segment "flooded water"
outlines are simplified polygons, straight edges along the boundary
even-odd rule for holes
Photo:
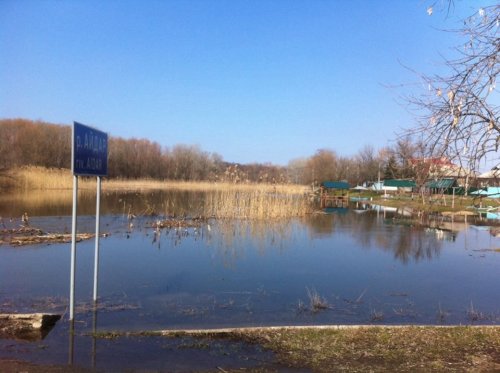
[[[419,222],[382,207],[369,207],[332,210],[305,218],[280,221],[242,221],[209,219],[197,227],[155,230],[152,225],[167,214],[195,215],[202,194],[150,192],[144,193],[105,193],[102,198],[101,231],[110,234],[100,241],[99,309],[92,313],[94,240],[82,241],[77,246],[76,291],[76,327],[81,335],[93,330],[120,330],[124,331],[276,325],[347,324],[497,324],[500,320],[500,240],[493,229],[481,223],[452,221],[439,218]],[[0,312],[54,312],[66,315],[43,342],[51,346],[68,346],[67,314],[70,272],[70,244],[41,244],[15,248],[5,244],[0,246]],[[31,195],[0,197],[0,215],[6,228],[19,226],[22,212],[30,213],[30,225],[48,232],[71,232],[71,192],[58,193],[36,199]],[[79,204],[78,231],[93,233],[95,204],[92,193],[81,193]],[[53,361],[67,358],[67,347],[59,358],[55,347],[44,350],[45,358]],[[0,350],[0,357],[19,354],[4,349]]]

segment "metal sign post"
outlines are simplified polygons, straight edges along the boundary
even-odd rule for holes
[[[97,283],[98,285],[98,274],[99,252],[99,242],[100,220],[100,205],[101,183],[101,176],[97,176],[97,180],[96,203],[96,226],[95,243],[94,278],[93,299],[95,303],[97,300],[98,288]]]
[[[73,197],[72,220],[72,232],[71,255],[71,266],[70,289],[70,308],[69,319],[73,321],[74,315],[74,303],[75,281],[75,274],[76,252],[76,236],[77,218],[77,214],[78,176],[74,175],[73,178]]]
[[[74,320],[75,267],[76,259],[77,206],[78,186],[78,176],[97,176],[96,217],[95,267],[94,270],[94,302],[97,298],[97,282],[99,242],[100,202],[101,176],[107,176],[108,146],[108,134],[76,122],[74,122],[72,132],[72,172],[74,176],[73,189],[72,241],[71,248],[70,301],[70,306],[69,317],[70,321]]]

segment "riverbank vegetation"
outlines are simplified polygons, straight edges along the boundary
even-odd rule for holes
[[[185,181],[144,179],[134,180],[105,178],[102,184],[103,192],[128,192],[132,191],[143,192],[159,190],[198,192],[202,194],[204,198],[195,198],[190,203],[190,211],[184,211],[185,206],[177,206],[174,198],[162,201],[161,206],[156,203],[148,207],[147,211],[134,211],[131,205],[129,213],[136,214],[155,214],[171,216],[200,216],[208,218],[262,219],[273,218],[286,218],[304,216],[313,212],[313,207],[309,187],[293,184],[241,183],[200,181],[196,182]],[[38,200],[43,204],[49,197],[58,200],[71,197],[69,193],[73,186],[73,179],[69,169],[48,169],[40,167],[23,167],[9,172],[3,175],[4,186],[8,182],[11,190],[29,199],[31,206]],[[79,189],[92,193],[96,188],[95,178],[79,177]]]
[[[388,196],[380,195],[373,197],[372,202],[378,204],[388,207],[403,208],[409,212],[443,213],[455,213],[463,215],[473,215],[474,211],[470,208],[474,206],[493,204],[495,206],[499,204],[492,199],[481,199],[469,196],[463,196],[437,195],[427,199],[426,203],[422,203],[422,198],[416,195],[406,194],[400,194],[396,195]]]
[[[242,164],[226,161],[218,154],[204,151],[198,146],[178,144],[167,147],[155,141],[134,138],[125,139],[109,135],[109,146],[108,175],[110,179],[142,180],[201,181],[213,182],[244,183],[296,184],[309,185],[327,180],[347,180],[352,186],[381,179],[413,178],[417,176],[425,181],[427,169],[421,170],[411,161],[426,156],[423,145],[415,142],[410,137],[400,139],[391,146],[376,149],[369,145],[365,145],[355,154],[348,157],[340,155],[333,149],[318,149],[312,156],[290,160],[287,166],[281,166],[264,163]],[[21,119],[0,119],[0,184],[0,189],[5,185],[5,173],[25,167],[40,167],[50,169],[71,169],[71,126]]]
[[[496,371],[500,369],[500,337],[499,328],[495,326],[468,327],[462,326],[439,327],[425,326],[348,326],[344,327],[327,326],[323,327],[297,327],[251,328],[213,330],[147,332],[141,333],[124,333],[116,332],[98,333],[96,337],[112,341],[123,337],[132,338],[145,338],[159,336],[178,338],[189,336],[200,339],[206,348],[222,338],[237,342],[242,340],[250,343],[257,344],[275,353],[279,363],[285,366],[298,369],[310,369],[316,372],[344,371],[361,372],[412,371],[429,372],[484,371]],[[265,368],[257,371],[270,371]],[[198,344],[193,343],[193,349]]]
[[[452,197],[443,195],[433,196],[423,187],[431,172],[435,180],[439,175],[429,167],[416,167],[413,161],[424,154],[422,148],[408,139],[400,139],[392,148],[386,147],[378,151],[367,145],[352,157],[340,157],[332,150],[320,149],[312,157],[290,161],[286,167],[267,164],[250,164],[244,165],[226,162],[218,155],[204,152],[197,146],[176,145],[169,149],[146,139],[123,139],[110,136],[109,146],[109,177],[104,178],[103,189],[128,191],[162,189],[214,192],[199,214],[239,218],[254,216],[263,217],[303,216],[311,211],[310,202],[306,196],[322,180],[347,180],[351,186],[380,179],[411,178],[418,180],[417,187],[422,191],[420,202],[416,194],[396,194],[396,198],[384,198],[375,192],[361,194],[385,205],[397,207],[402,206],[418,211],[434,212],[461,211],[472,205],[480,205],[485,201],[458,196],[452,201]],[[0,152],[3,156],[0,160],[0,190],[10,192],[30,192],[34,190],[71,190],[73,185],[70,168],[71,148],[71,127],[19,119],[12,120],[4,119],[0,123]],[[79,189],[95,190],[95,178],[79,177]],[[466,185],[472,186],[475,181],[466,179]]]
[[[107,345],[136,342],[143,348],[158,343],[158,338],[164,337],[173,342],[167,346],[173,349],[178,348],[185,354],[192,352],[194,357],[198,351],[202,350],[214,355],[220,354],[240,360],[250,355],[248,348],[242,341],[253,344],[274,352],[275,357],[263,356],[255,363],[255,367],[244,365],[239,369],[225,367],[222,360],[214,371],[221,372],[237,371],[260,372],[273,372],[286,370],[286,368],[319,372],[343,371],[354,372],[388,372],[392,371],[433,372],[491,372],[500,370],[500,333],[498,327],[422,327],[418,326],[398,327],[367,327],[327,328],[271,328],[239,329],[216,331],[206,331],[138,332],[134,333],[114,332],[95,333],[92,337],[105,340]],[[7,371],[71,372],[95,371],[81,367],[76,368],[68,365],[40,365],[19,361],[0,359],[0,368]]]
[[[102,184],[103,190],[119,190],[128,191],[172,189],[176,190],[207,191],[226,189],[245,191],[255,190],[256,186],[261,190],[269,192],[279,190],[277,191],[295,194],[302,193],[310,189],[303,185],[287,183],[236,183],[228,181],[202,181],[164,180],[147,178],[139,179],[115,178],[104,178]],[[71,190],[73,187],[73,178],[70,169],[48,168],[37,166],[27,166],[18,168],[11,169],[0,174],[0,187],[14,192],[40,190]],[[79,177],[79,189],[95,189],[95,177]]]
[[[248,340],[255,341],[276,352],[280,360],[293,367],[306,367],[315,371],[428,371],[495,371],[500,369],[500,335],[498,327],[367,327],[339,329],[318,329],[312,328],[285,330],[272,330],[251,332],[243,337]]]
[[[170,190],[206,193],[203,203],[196,203],[192,211],[185,211],[187,215],[224,218],[270,218],[304,216],[313,212],[315,206],[311,186],[297,184],[243,183],[199,181],[186,181],[143,179],[103,178],[102,189],[106,192],[128,192],[133,191],[142,192],[158,190]],[[30,206],[38,202],[43,203],[48,199],[59,200],[64,197],[69,200],[73,182],[70,169],[49,169],[42,167],[24,167],[0,173],[0,185],[12,194],[20,195],[29,200]],[[426,203],[422,204],[422,198],[416,193],[381,194],[373,191],[351,193],[353,196],[365,198],[371,203],[390,207],[403,208],[408,212],[473,214],[471,207],[498,207],[499,200],[469,196],[436,195],[426,196]],[[79,189],[92,193],[95,192],[96,184],[95,178],[79,177]],[[171,213],[179,209],[166,200],[165,206],[156,206],[153,210],[157,213]],[[141,211],[133,211],[137,214]]]

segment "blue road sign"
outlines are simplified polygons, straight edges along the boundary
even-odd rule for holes
[[[108,137],[107,133],[95,129],[79,123],[74,122],[72,136],[72,171],[74,175],[107,176],[108,170]]]

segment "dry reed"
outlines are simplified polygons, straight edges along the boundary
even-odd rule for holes
[[[252,189],[247,190],[229,189],[218,190],[207,194],[204,207],[203,215],[207,217],[241,219],[259,219],[300,217],[312,212],[312,209],[309,201],[304,194],[296,194],[288,192],[285,190],[278,191],[278,187],[270,192],[268,187],[262,187],[255,185]]]
[[[307,192],[307,187],[295,184],[282,184],[278,185],[270,184],[239,183],[198,181],[180,181],[145,179],[110,179],[104,178],[102,185],[104,190],[124,190],[128,191],[139,190],[152,190],[173,189],[195,191],[229,190],[248,191],[254,191],[257,185],[259,190],[269,192],[274,192],[292,194],[299,194]],[[16,187],[24,190],[41,189],[72,189],[73,182],[71,170],[67,169],[57,169],[31,166],[17,169],[10,172],[10,176],[15,180]],[[95,188],[95,178],[91,177],[79,177],[79,187],[93,189]]]
[[[194,182],[150,180],[150,179],[139,180],[103,179],[102,188],[106,191],[135,191],[158,190],[174,190],[196,192],[205,192],[203,202],[193,204],[190,208],[190,215],[200,215],[205,217],[243,219],[269,219],[298,217],[303,216],[312,212],[312,207],[307,196],[307,187],[301,185],[287,184],[274,185],[270,184],[265,184]],[[24,167],[11,172],[11,176],[16,180],[15,184],[18,191],[31,192],[35,190],[43,190],[44,194],[49,190],[71,190],[73,186],[73,180],[70,169],[48,169],[40,167]],[[79,189],[95,189],[95,178],[89,177],[80,177],[79,182]],[[170,210],[176,207],[166,205],[164,210]]]
[[[17,191],[27,191],[40,189],[47,190],[62,190],[66,189],[71,190],[73,186],[73,178],[70,169],[60,169],[48,168],[31,166],[29,167],[24,167],[11,171],[10,175],[14,181],[14,186]],[[79,179],[79,188],[84,189],[95,189],[95,182],[94,178],[84,177]]]
[[[327,301],[322,297],[319,294],[314,288],[310,289],[306,287],[307,292],[310,303],[310,308],[311,312],[316,313],[322,310],[327,310],[325,309],[331,308],[330,307]]]
[[[110,190],[154,190],[171,189],[180,190],[199,191],[203,192],[225,190],[252,191],[257,187],[268,192],[276,191],[291,194],[303,193],[307,192],[308,188],[302,185],[292,184],[281,184],[277,185],[271,184],[242,183],[220,182],[198,181],[180,181],[164,180],[142,179],[135,180],[119,179],[106,179],[103,183],[103,188]]]

